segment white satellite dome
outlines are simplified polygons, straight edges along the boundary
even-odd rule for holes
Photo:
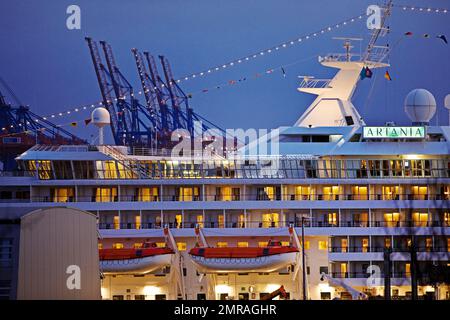
[[[110,125],[111,122],[110,115],[109,111],[105,108],[101,107],[97,107],[99,108],[94,109],[91,114],[91,120],[93,124],[99,128],[98,144],[103,146],[104,142],[104,134],[103,130],[105,126]]]
[[[444,107],[450,110],[450,94],[446,95],[446,96],[444,100]]]
[[[404,104],[404,109],[408,116],[414,124],[424,124],[429,123],[432,118],[435,114],[436,110],[436,102],[434,96],[428,91],[424,89],[414,89],[406,96]]]
[[[91,114],[91,119],[92,123],[98,127],[103,127],[110,124],[111,120],[110,119],[110,115],[109,111],[105,108],[101,107],[97,107],[99,108],[94,109]]]

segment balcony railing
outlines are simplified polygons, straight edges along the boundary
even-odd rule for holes
[[[359,246],[351,246],[347,247],[337,246],[329,247],[329,252],[332,253],[375,253],[384,252],[386,248],[382,246],[365,247]],[[448,248],[444,246],[426,247],[428,246],[419,246],[416,248],[416,252],[428,252],[433,253],[448,252]],[[410,248],[406,246],[398,246],[392,248],[392,252],[410,252]]]
[[[395,196],[389,195],[374,195],[368,196],[345,194],[320,194],[300,195],[290,194],[286,195],[276,194],[247,193],[245,196],[241,194],[229,195],[229,196],[214,194],[184,195],[167,195],[161,196],[157,195],[143,196],[131,195],[111,196],[80,196],[76,197],[72,196],[67,197],[35,196],[30,199],[0,199],[0,202],[11,202],[11,200],[38,202],[124,202],[173,201],[257,201],[349,201],[365,201],[370,200],[381,201],[404,200],[421,200],[425,201],[430,200],[450,200],[450,195],[437,194],[421,195],[404,194]]]
[[[302,226],[301,220],[297,221],[275,221],[257,220],[235,221],[236,217],[226,218],[233,220],[224,222],[216,221],[211,221],[199,222],[193,221],[175,222],[173,217],[164,218],[163,222],[150,221],[146,220],[139,224],[122,222],[118,225],[111,222],[103,222],[99,223],[99,229],[114,229],[116,225],[121,229],[136,229],[138,225],[140,229],[157,229],[167,224],[171,228],[194,228],[198,224],[203,228],[277,228],[293,226],[297,228],[303,227]],[[304,226],[307,228],[321,228],[340,227],[337,225],[321,221],[314,221],[306,220]],[[437,222],[432,225],[434,226],[445,227],[449,227],[449,224]],[[348,250],[360,248],[361,251],[348,251],[351,252],[364,252],[362,247],[354,246],[356,247],[349,247]],[[382,252],[383,247],[379,247],[379,251],[365,251],[368,252]],[[342,247],[334,247],[337,251],[335,252],[341,252]],[[360,224],[356,224],[354,226],[360,226]],[[414,226],[414,224],[409,224],[410,226]],[[364,250],[372,250],[367,248]]]

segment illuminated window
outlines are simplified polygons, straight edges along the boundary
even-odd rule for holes
[[[428,213],[424,213],[415,212],[412,216],[415,227],[416,226],[424,227],[427,226],[428,218]]]
[[[368,251],[369,247],[369,239],[365,238],[363,239],[362,240],[362,252],[368,252],[369,250]]]
[[[134,243],[134,248],[137,249],[142,248],[143,244],[141,243]]]
[[[179,251],[186,251],[187,247],[187,244],[184,242],[177,242],[177,247]]]
[[[386,224],[387,227],[397,227],[400,219],[400,214],[397,212],[394,213],[385,213],[384,216],[384,220]]]
[[[382,199],[385,200],[396,200],[399,193],[399,187],[397,186],[383,186],[382,189]]]
[[[123,243],[114,243],[113,245],[113,249],[123,249],[124,247]]]
[[[219,228],[224,228],[224,220],[225,222],[224,218],[224,214],[223,216],[222,214],[218,216],[218,222]]]
[[[348,250],[348,240],[346,239],[341,239],[341,252],[347,252]]]
[[[120,229],[120,220],[119,216],[114,216],[114,229]]]
[[[323,187],[323,200],[339,200],[339,186],[329,186],[327,187]]]
[[[367,200],[367,193],[368,195],[367,187],[365,186],[353,186],[352,189],[352,199],[355,200]]]
[[[39,178],[45,180],[54,178],[53,177],[53,175],[51,166],[51,162],[46,160],[39,160],[38,163],[38,168]]]
[[[203,215],[197,215],[196,220],[199,227],[202,228],[204,227],[203,219]]]
[[[220,248],[224,248],[228,247],[228,243],[226,242],[217,242],[217,247]]]
[[[177,214],[175,217],[176,224],[176,228],[181,228],[182,224],[182,216],[181,214]]]
[[[135,216],[135,227],[136,229],[140,229],[141,227],[141,217],[139,216]]]
[[[310,241],[308,240],[306,240],[304,246],[305,250],[309,250],[310,248]]]
[[[179,190],[179,201],[193,201],[199,198],[199,188],[197,187],[180,187]]]
[[[411,274],[411,267],[410,263],[406,263],[405,265],[405,269],[406,277],[409,277]]]
[[[138,200],[143,202],[156,201],[158,200],[158,187],[143,187],[138,189]]]
[[[279,225],[279,214],[277,213],[268,213],[266,214],[262,214],[262,227],[265,228],[274,227],[278,227]]]
[[[309,186],[298,186],[296,187],[295,188],[295,196],[296,200],[305,200],[309,199],[309,195],[311,194]]]
[[[347,272],[347,263],[341,263],[340,266],[340,270],[342,274],[346,274]]]
[[[319,240],[321,241],[318,241],[318,246],[319,250],[327,250],[328,246],[328,245],[327,241],[323,240]]]
[[[95,197],[96,202],[112,202],[117,201],[117,188],[115,187],[99,187],[97,188],[96,189],[96,199]]]
[[[288,241],[281,241],[281,245],[283,246],[287,246],[285,247],[290,246],[290,242]]]
[[[98,243],[98,249],[103,249],[103,244],[102,243]]]
[[[412,189],[414,197],[414,200],[426,200],[427,198],[428,191],[428,187],[426,186],[413,186]]]
[[[333,212],[335,213],[328,213],[328,224],[331,225],[337,225],[337,219],[338,221],[337,214],[337,213]]]
[[[391,248],[391,241],[392,239],[388,237],[384,239],[385,248]]]
[[[51,190],[51,194],[53,202],[73,202],[74,200],[74,189],[72,188],[52,188]]]
[[[166,247],[166,243],[164,242],[156,242],[156,247],[161,248],[165,248]]]
[[[431,251],[431,250],[433,246],[433,242],[432,238],[427,238],[425,239],[426,243],[426,249],[427,251]]]
[[[447,238],[447,249],[449,253],[450,251],[450,238]]]
[[[237,246],[241,248],[246,247],[248,247],[249,243],[244,241],[241,241],[237,243]]]
[[[268,243],[267,241],[259,241],[258,243],[258,247],[267,247]]]

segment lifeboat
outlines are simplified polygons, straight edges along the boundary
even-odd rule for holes
[[[155,243],[145,242],[141,248],[109,249],[99,249],[100,266],[103,273],[106,274],[145,274],[171,264],[171,259],[174,253],[173,249],[166,247],[157,247]]]
[[[291,246],[281,246],[281,242],[277,241],[269,241],[266,247],[229,247],[225,248],[209,247],[199,247],[191,249],[189,253],[195,266],[196,266],[199,272],[206,273],[227,273],[250,272],[271,272],[295,263],[297,253],[300,251],[296,248]]]

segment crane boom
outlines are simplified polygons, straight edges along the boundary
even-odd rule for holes
[[[103,65],[99,52],[97,44],[92,38],[86,36],[85,40],[87,41],[97,78],[101,93],[103,102],[103,106],[109,111],[111,118],[111,127],[113,135],[115,139],[115,144],[120,144],[120,142],[117,138],[118,134],[118,122],[117,115],[110,92],[107,80],[106,70]]]
[[[116,95],[118,110],[118,116],[121,121],[121,126],[124,133],[129,140],[128,134],[132,131],[132,125],[130,117],[129,112],[126,106],[126,91],[124,90],[125,86],[122,83],[123,78],[116,64],[112,49],[110,45],[104,41],[100,41],[104,54],[115,94]],[[127,88],[132,100],[132,91],[131,86]]]

